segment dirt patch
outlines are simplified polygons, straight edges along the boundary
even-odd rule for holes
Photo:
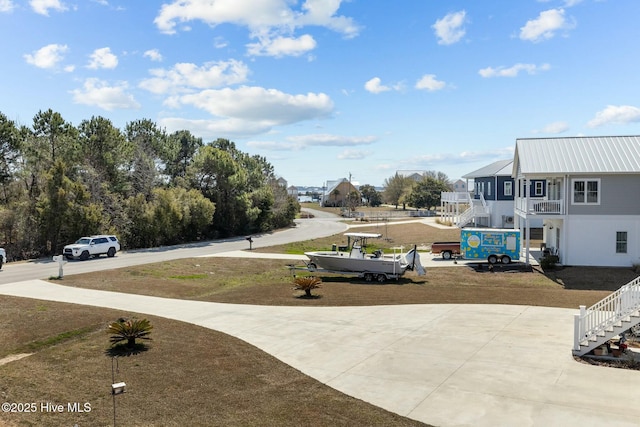
[[[11,362],[16,361],[21,359],[32,355],[34,353],[19,353],[21,354],[16,354],[10,355],[0,359],[0,366],[4,365]]]

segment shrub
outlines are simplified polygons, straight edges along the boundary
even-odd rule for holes
[[[136,339],[152,340],[149,336],[153,327],[147,319],[132,319],[130,320],[120,319],[108,325],[108,332],[113,334],[110,338],[110,342],[114,345],[127,340],[126,347],[134,347],[136,344]]]
[[[311,297],[313,296],[311,292],[313,289],[320,288],[321,279],[313,276],[306,276],[304,277],[296,277],[294,280],[295,287],[293,288],[296,290],[303,290],[306,297]]]

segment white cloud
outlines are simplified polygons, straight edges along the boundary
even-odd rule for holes
[[[221,135],[253,135],[267,132],[275,126],[286,125],[303,121],[324,118],[328,117],[333,110],[333,103],[329,97],[322,93],[309,93],[305,95],[295,95],[284,93],[278,90],[244,86],[237,89],[226,88],[218,90],[206,90],[196,93],[172,96],[165,100],[164,105],[174,108],[179,108],[186,105],[205,111],[215,117],[209,120],[195,122],[178,118],[165,118],[162,123],[190,123],[206,129],[219,129]]]
[[[558,121],[549,124],[539,130],[535,130],[534,133],[557,134],[565,132],[569,129],[569,124],[563,121]]]
[[[153,93],[159,94],[183,92],[192,89],[206,89],[241,83],[245,82],[249,73],[249,68],[242,62],[236,60],[209,62],[201,66],[191,63],[176,63],[172,69],[154,69],[149,71],[153,77],[144,80],[140,83],[140,87]]]
[[[103,68],[108,69],[112,69],[116,68],[118,64],[118,60],[117,56],[111,53],[109,46],[104,48],[96,49],[90,56],[90,60],[87,67],[91,69],[98,69]]]
[[[368,91],[375,94],[391,90],[391,87],[387,86],[381,84],[381,79],[378,77],[374,77],[365,83],[364,87]]]
[[[344,150],[342,153],[338,154],[337,158],[341,160],[360,160],[365,158],[371,155],[371,151],[353,150]]]
[[[164,59],[158,49],[151,49],[144,52],[143,57],[147,57],[148,58],[152,61],[160,62]]]
[[[466,22],[466,11],[462,10],[462,11],[447,14],[444,18],[437,20],[432,26],[438,39],[438,44],[445,45],[453,44],[461,40],[464,36],[466,32],[464,25]]]
[[[360,28],[352,19],[344,16],[335,16],[343,0],[306,0],[302,5],[302,9],[307,12],[298,16],[298,25],[302,25],[324,26],[333,30],[341,33],[348,37],[354,37],[358,35]]]
[[[201,21],[212,26],[228,23],[247,27],[252,38],[258,39],[258,43],[248,45],[250,54],[269,55],[272,51],[275,57],[290,54],[298,55],[315,47],[315,41],[309,36],[292,36],[296,29],[309,25],[325,27],[349,37],[355,37],[361,28],[350,18],[336,14],[343,0],[305,0],[299,9],[292,8],[297,2],[278,0],[263,0],[259,2],[252,0],[175,0],[162,6],[154,21],[160,31],[169,34],[175,33],[178,26],[193,21]]]
[[[228,46],[228,42],[222,37],[218,36],[214,38],[214,47],[218,49],[223,48]]]
[[[373,136],[357,137],[351,137],[339,135],[325,134],[312,134],[310,135],[305,135],[295,136],[287,138],[289,140],[305,146],[347,146],[368,145],[376,141],[378,139]]]
[[[39,14],[47,16],[49,15],[49,11],[50,9],[62,12],[68,9],[63,3],[58,0],[30,0],[29,3],[33,11]]]
[[[15,4],[10,0],[0,0],[0,13],[5,12],[10,12],[15,8]]]
[[[49,44],[30,54],[25,54],[23,57],[25,58],[26,62],[39,68],[48,69],[53,69],[64,59],[64,55],[68,50],[68,45],[53,44]]]
[[[558,30],[567,30],[575,28],[575,22],[566,22],[564,9],[551,9],[541,12],[537,19],[528,21],[520,30],[520,39],[534,42],[538,42],[547,39],[553,38]]]
[[[310,147],[336,147],[370,145],[378,139],[374,136],[354,137],[340,135],[324,134],[310,134],[287,137],[285,141],[252,141],[247,144],[254,148],[273,151],[282,151],[299,150]]]
[[[207,138],[212,139],[221,137],[221,136],[229,138],[234,137],[245,137],[267,132],[270,128],[269,124],[233,119],[227,119],[223,120],[215,119],[190,119],[170,117],[158,119],[158,124],[170,133],[182,130],[188,130],[193,134],[202,138]]]
[[[416,82],[415,89],[424,89],[430,91],[435,91],[440,90],[446,87],[446,83],[442,81],[436,80],[436,75],[432,74],[426,74],[421,79]]]
[[[586,124],[592,128],[610,124],[626,124],[640,122],[640,108],[627,105],[617,106],[609,105],[604,110],[597,112],[595,117]]]
[[[414,156],[402,162],[400,169],[419,170],[428,170],[440,167],[445,164],[454,165],[462,163],[470,163],[482,161],[493,161],[501,159],[513,158],[514,151],[514,147],[510,146],[501,149],[482,151],[468,151],[430,154],[421,156]]]
[[[499,77],[515,77],[522,71],[523,71],[531,75],[536,74],[541,71],[547,71],[551,68],[549,64],[543,64],[539,66],[532,64],[526,64],[518,63],[509,68],[499,67],[495,68],[489,67],[479,70],[479,74],[484,78]]]
[[[74,102],[78,104],[96,106],[105,110],[110,111],[116,109],[136,109],[140,108],[140,104],[134,99],[133,95],[126,93],[128,86],[126,82],[121,82],[115,85],[111,86],[106,82],[95,78],[85,79],[82,89],[77,89],[70,92],[73,96]]]
[[[304,148],[304,146],[300,144],[294,142],[280,141],[248,141],[247,146],[257,149],[268,151],[295,151]]]
[[[265,37],[260,37],[259,42],[255,43],[247,44],[247,54],[255,56],[271,56],[275,57],[292,56],[299,56],[316,48],[316,42],[312,36],[306,34],[297,38],[291,37],[285,37],[279,36],[275,38]]]
[[[273,125],[281,125],[328,116],[333,109],[333,103],[329,97],[322,93],[309,93],[305,95],[292,95],[273,89],[243,86],[237,89],[226,88],[218,90],[205,90],[195,94],[186,94],[169,100],[177,105],[190,105],[220,117],[229,117],[253,121],[261,121]]]

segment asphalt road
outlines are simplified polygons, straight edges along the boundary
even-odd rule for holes
[[[249,249],[249,243],[244,236],[232,238],[181,245],[119,252],[114,258],[102,257],[85,261],[68,261],[64,266],[64,275],[76,274],[120,268],[135,265],[139,265],[177,259],[195,257],[233,251]],[[314,214],[315,218],[295,220],[296,226],[285,230],[269,233],[252,235],[253,242],[251,247],[258,248],[323,237],[343,232],[348,228],[340,217],[320,211],[304,209]],[[5,264],[0,272],[0,284],[10,283],[36,279],[46,279],[53,276],[58,276],[59,264],[51,259],[40,259],[27,262],[11,263]]]

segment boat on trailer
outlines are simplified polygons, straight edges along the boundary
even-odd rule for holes
[[[382,234],[372,233],[345,233],[351,244],[346,246],[345,250],[340,250],[322,251],[304,252],[310,260],[307,264],[307,269],[311,272],[319,271],[328,273],[345,274],[354,274],[368,281],[376,280],[382,282],[390,278],[397,278],[401,276],[408,270],[416,270],[419,275],[424,275],[425,271],[420,262],[420,257],[415,246],[405,253],[384,254],[380,249],[370,253],[366,253],[367,239],[380,238]]]

